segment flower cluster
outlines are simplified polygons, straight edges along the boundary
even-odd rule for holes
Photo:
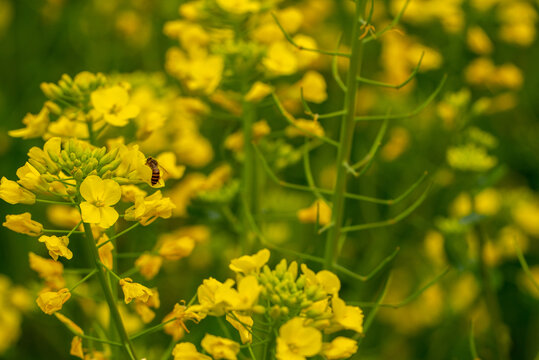
[[[213,278],[206,279],[199,287],[197,293],[198,304],[188,306],[177,304],[173,312],[162,321],[169,322],[164,330],[178,340],[182,337],[185,329],[184,321],[190,320],[198,322],[207,316],[224,317],[239,333],[242,343],[256,345],[258,339],[257,330],[266,325],[269,335],[278,330],[275,352],[277,359],[302,359],[319,354],[329,359],[342,359],[350,357],[357,351],[357,341],[340,335],[329,342],[323,342],[322,333],[331,334],[343,330],[351,330],[359,334],[363,333],[363,314],[360,308],[348,305],[339,297],[340,281],[336,275],[326,270],[315,273],[304,264],[300,266],[302,272],[298,276],[298,265],[295,261],[289,264],[283,259],[273,270],[267,265],[270,255],[269,250],[264,249],[251,256],[243,256],[231,261],[230,267],[236,274],[236,280],[231,279],[221,282]],[[220,339],[208,334],[202,342],[202,347],[217,360],[224,351],[232,355],[227,359],[236,359],[240,345],[228,339]],[[181,349],[197,352],[195,346],[189,343],[179,343],[175,350],[175,359],[187,359]]]

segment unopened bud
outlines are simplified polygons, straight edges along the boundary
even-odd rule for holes
[[[93,158],[91,158],[91,159],[87,161],[85,165],[83,167],[83,172],[86,174],[88,174],[97,167],[98,163],[97,159]]]
[[[116,159],[117,156],[119,151],[119,148],[115,148],[115,149],[107,153],[99,159],[99,165],[102,166],[103,166],[109,163],[115,159]]]
[[[62,111],[58,104],[57,104],[52,101],[49,100],[44,103],[45,108],[49,110],[49,112],[55,114],[55,115],[59,115],[63,112]]]
[[[274,319],[278,319],[279,318],[281,314],[280,307],[278,305],[274,305],[269,311],[269,313],[270,317]]]
[[[84,178],[84,174],[82,170],[81,169],[77,169],[77,170],[73,175],[73,176],[77,182],[82,182],[83,178]]]
[[[37,161],[34,159],[29,159],[28,161],[40,174],[44,174],[48,172],[46,167],[41,163]]]
[[[266,308],[264,306],[260,305],[255,305],[252,309],[253,312],[257,314],[264,314],[266,312]]]
[[[99,177],[107,171],[114,171],[121,163],[121,159],[117,159],[106,165],[99,170]]]

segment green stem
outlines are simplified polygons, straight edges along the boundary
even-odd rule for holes
[[[335,225],[329,230],[326,243],[324,268],[331,269],[338,255],[338,245],[341,234],[341,228],[344,218],[345,196],[348,173],[343,164],[349,162],[353,139],[355,125],[354,116],[356,108],[357,78],[360,73],[363,51],[363,42],[358,38],[359,24],[359,19],[364,13],[366,5],[366,0],[356,0],[356,14],[355,12],[352,34],[352,45],[349,70],[347,76],[347,92],[345,93],[343,123],[341,125],[340,138],[337,159],[337,177],[335,187],[335,192],[333,198],[332,221]]]
[[[242,172],[242,176],[241,197],[242,197],[244,206],[242,220],[243,224],[242,249],[246,253],[248,249],[249,240],[249,235],[246,216],[247,213],[251,213],[256,205],[254,197],[255,180],[254,176],[255,172],[254,152],[252,142],[252,130],[253,124],[256,114],[254,106],[251,102],[243,101],[243,117],[242,121],[244,142],[244,160]],[[249,86],[246,80],[244,80],[243,89],[243,93],[246,94],[249,90]]]
[[[121,236],[135,228],[141,224],[138,222],[133,225],[117,234],[111,237],[106,241],[102,243],[100,243],[97,247],[98,249],[115,239]]]
[[[69,289],[69,292],[73,292],[76,288],[87,280],[97,272],[96,268],[95,270],[94,268],[92,271],[80,280]]]
[[[83,231],[69,230],[65,230],[47,229],[42,229],[42,232],[45,233],[67,233],[68,235],[67,234],[68,238],[72,233],[81,234],[85,233]]]
[[[36,197],[35,201],[41,203],[51,204],[64,205],[72,205],[72,203],[63,201],[58,201],[43,199],[37,199]]]
[[[99,260],[98,248],[97,247],[92,232],[90,224],[84,223],[86,238],[89,252],[93,258],[95,266],[104,295],[109,307],[111,320],[115,323],[116,328],[119,334],[121,341],[130,360],[137,360],[133,346],[128,336],[113,295],[107,279],[105,271]]]

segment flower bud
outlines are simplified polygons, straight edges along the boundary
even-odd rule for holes
[[[51,114],[60,115],[62,112],[61,108],[55,103],[52,101],[46,101],[44,104],[45,108],[47,108]]]
[[[269,313],[270,317],[274,319],[278,319],[279,318],[281,314],[280,307],[278,305],[274,305],[269,311]]]
[[[97,168],[98,163],[97,159],[93,158],[90,158],[83,167],[83,171],[85,174],[89,174],[92,171]]]
[[[46,174],[41,175],[41,179],[49,183],[57,180],[57,178],[52,175],[48,173]]]
[[[260,305],[255,305],[252,309],[253,313],[260,314],[264,314],[266,312],[266,308],[264,306]]]
[[[48,172],[46,167],[41,163],[37,161],[34,159],[28,159],[28,161],[40,174],[44,174]]]
[[[77,169],[77,170],[73,175],[73,176],[77,182],[82,182],[83,178],[84,178],[84,174],[82,170],[81,169]]]
[[[73,86],[73,80],[68,74],[64,74],[61,76],[61,80],[62,80],[71,86],[72,84]]]
[[[59,162],[59,157],[54,153],[49,150],[47,152],[51,160],[55,162]]]
[[[306,308],[312,305],[313,303],[312,301],[304,299],[300,304],[301,309]]]
[[[119,158],[109,163],[111,164],[106,165],[99,170],[98,174],[101,176],[107,171],[114,171],[121,163],[121,159]]]
[[[284,316],[288,316],[289,312],[289,308],[285,306],[282,306],[280,309],[282,315]]]
[[[119,148],[115,148],[115,149],[109,152],[103,156],[99,158],[99,165],[102,166],[109,164],[112,161],[117,157],[119,150]]]
[[[280,304],[281,303],[281,299],[277,294],[273,294],[271,297],[271,301],[277,304]]]

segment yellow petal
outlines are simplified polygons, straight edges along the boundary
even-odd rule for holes
[[[90,202],[94,202],[98,200],[105,189],[104,181],[98,176],[94,175],[90,175],[83,181],[80,187],[80,192],[82,196],[86,201]],[[86,219],[85,222],[89,222]]]
[[[118,212],[113,208],[111,207],[101,207],[100,209],[99,207],[101,222],[100,220],[99,226],[103,228],[108,228],[112,226],[117,220],[119,216]]]
[[[99,208],[93,205],[88,202],[82,202],[80,205],[82,217],[83,221],[87,223],[99,223],[101,220],[101,212],[100,214]]]
[[[103,180],[104,188],[103,194],[101,198],[105,206],[110,206],[116,204],[120,200],[121,196],[121,188],[119,184],[115,181],[110,179]]]

